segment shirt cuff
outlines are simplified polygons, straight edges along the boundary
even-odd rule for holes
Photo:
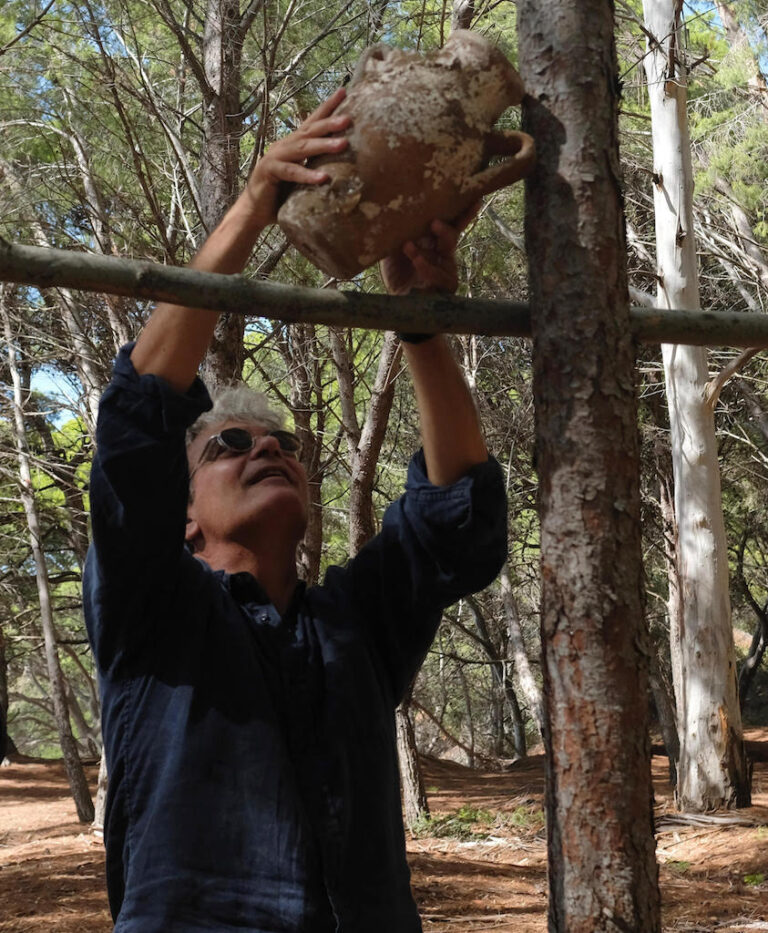
[[[436,486],[429,479],[423,449],[419,449],[413,456],[408,467],[405,491],[432,496],[443,496],[449,498],[456,495],[466,495],[474,485],[484,485],[491,482],[495,482],[500,471],[500,466],[494,458],[489,455],[488,460],[473,466],[467,472],[455,482],[447,486]]]
[[[165,434],[184,431],[204,412],[213,406],[207,388],[198,376],[186,392],[177,392],[164,378],[151,374],[137,374],[130,356],[135,344],[131,342],[121,348],[115,361],[112,380],[105,395],[112,395],[113,404],[131,414],[133,419],[144,417],[148,425],[153,424],[156,430]]]

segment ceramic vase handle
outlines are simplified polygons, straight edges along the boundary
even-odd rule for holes
[[[477,191],[478,196],[483,196],[512,183],[527,175],[536,162],[535,144],[533,138],[525,133],[514,131],[504,132],[490,132],[486,138],[486,157],[489,158],[494,155],[509,156],[501,162],[491,166],[473,176],[470,180],[471,187]]]

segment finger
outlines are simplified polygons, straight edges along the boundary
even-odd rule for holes
[[[407,258],[412,261],[417,256],[421,255],[421,249],[412,241],[408,241],[400,248]]]
[[[434,234],[444,240],[447,236],[447,228],[452,231],[455,239],[453,244],[457,243],[461,233],[468,227],[477,216],[482,206],[482,201],[478,201],[449,223],[439,220],[433,221],[431,228]]]
[[[297,136],[293,138],[287,138],[282,146],[273,150],[273,156],[280,161],[291,162],[296,162],[319,155],[340,152],[347,148],[349,143],[346,137],[317,137]]]
[[[437,261],[421,252],[417,248],[409,258],[415,270],[419,277],[429,282],[434,282],[444,278],[446,274],[446,270]]]
[[[268,175],[273,175],[282,178],[282,166],[291,163],[299,164],[312,157],[322,155],[328,155],[341,152],[347,148],[348,140],[344,137],[325,137],[317,138],[302,136],[294,134],[279,141],[271,146],[260,162],[260,171]]]
[[[273,181],[284,181],[299,184],[318,184],[329,180],[330,177],[327,172],[307,168],[295,162],[285,162],[279,161],[270,167],[270,174]]]
[[[412,264],[420,282],[420,287],[428,288],[437,291],[454,291],[458,282],[454,271],[434,264],[420,253],[412,258]]]
[[[304,122],[308,123],[329,117],[346,96],[346,88],[342,86],[335,91],[330,97],[319,105],[316,109]]]
[[[435,242],[435,247],[440,254],[447,255],[454,251],[458,242],[459,236],[459,231],[453,226],[439,220],[436,220],[432,222],[431,228]]]
[[[324,136],[343,131],[351,125],[352,119],[349,114],[343,114],[341,115],[335,115],[319,120],[303,124],[298,132],[314,137]]]

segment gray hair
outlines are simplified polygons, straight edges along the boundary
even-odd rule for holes
[[[243,384],[235,384],[219,390],[213,397],[213,407],[201,415],[187,430],[186,441],[188,445],[208,427],[227,421],[238,421],[256,423],[272,430],[279,430],[284,428],[284,417],[271,408],[269,401],[263,393],[258,392]]]

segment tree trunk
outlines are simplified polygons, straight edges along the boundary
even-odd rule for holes
[[[761,604],[755,597],[746,578],[744,567],[744,553],[750,534],[750,527],[748,522],[742,533],[737,552],[737,577],[744,595],[757,617],[757,623],[753,635],[748,653],[743,662],[738,675],[739,707],[743,710],[756,673],[759,669],[768,644],[768,602]]]
[[[0,765],[7,762],[7,756],[18,751],[8,731],[8,720],[9,704],[8,693],[7,660],[4,634],[0,625]]]
[[[475,0],[453,0],[451,24],[451,31],[459,29],[470,29],[475,13]]]
[[[668,767],[670,786],[674,788],[677,783],[677,763],[679,759],[679,739],[677,729],[676,713],[673,696],[655,658],[651,657],[650,668],[650,685],[659,721],[659,725],[668,759]]]
[[[768,84],[761,68],[760,62],[751,45],[748,35],[741,25],[732,7],[733,3],[728,0],[715,0],[715,6],[725,30],[731,53],[743,53],[749,56],[753,71],[747,83],[748,89],[763,108],[765,113],[768,109]]]
[[[754,631],[749,650],[740,670],[738,682],[740,707],[743,709],[748,697],[755,676],[761,665],[768,643],[768,614],[764,608],[759,611],[759,618]]]
[[[53,709],[66,769],[79,820],[83,822],[92,822],[94,814],[93,805],[71,727],[66,699],[66,688],[57,652],[47,567],[43,550],[39,517],[32,484],[29,453],[26,442],[21,381],[18,369],[10,317],[6,302],[5,289],[0,288],[0,310],[2,314],[13,393],[13,427],[19,463],[20,493],[28,525],[32,553],[35,565],[40,607],[40,613]]]
[[[298,562],[300,576],[309,586],[318,583],[323,543],[322,488],[325,471],[326,453],[323,448],[326,418],[319,359],[320,354],[314,324],[297,324],[286,329],[286,338],[280,341],[280,350],[289,373],[290,387],[289,405],[294,417],[295,430],[302,443],[302,461],[308,478],[309,508],[307,526],[299,551]],[[316,419],[313,427],[313,415]]]
[[[505,613],[510,648],[518,681],[540,734],[543,739],[545,727],[544,703],[541,691],[534,677],[524,642],[517,605],[513,591],[509,573],[509,566],[506,562],[500,574],[501,595]]]
[[[351,474],[348,523],[350,556],[354,556],[376,532],[372,498],[376,471],[392,404],[401,351],[399,340],[392,331],[384,334],[376,377],[365,421],[361,429],[356,410],[352,361],[343,330],[330,328],[330,338],[338,385],[342,424],[347,442]],[[417,818],[429,815],[413,730],[408,714],[408,703],[404,702],[396,712],[401,782],[406,822],[410,827]]]
[[[677,805],[684,810],[702,811],[750,804],[750,788],[737,691],[728,578],[728,557],[722,510],[717,446],[713,413],[704,396],[709,378],[706,349],[666,344],[662,346],[670,421],[677,533],[678,619],[671,619],[672,634],[679,625],[679,663],[673,666],[680,745],[677,793]],[[686,108],[687,94],[685,65],[680,51],[682,0],[644,0],[645,26],[654,38],[644,59],[651,107],[654,156],[654,196],[657,248],[658,304],[695,311],[700,309],[692,203],[693,180]]]
[[[203,140],[200,175],[200,190],[203,225],[210,235],[239,193],[239,172],[240,140],[242,133],[242,109],[240,103],[242,45],[244,38],[241,28],[240,0],[207,0],[203,42],[203,66],[207,84],[204,89],[203,112]],[[241,379],[244,358],[244,318],[235,314],[222,314],[218,320],[213,338],[202,367],[203,376],[210,389]]]
[[[392,405],[401,352],[400,342],[393,332],[384,333],[376,376],[365,421],[360,429],[355,406],[353,373],[351,358],[340,329],[331,329],[330,333],[332,352],[336,369],[343,423],[349,453],[351,472],[351,482],[349,498],[349,549],[352,556],[376,533],[372,496],[377,467]]]
[[[673,484],[670,480],[671,460],[669,449],[657,450],[657,471],[659,475],[659,498],[663,532],[668,584],[667,613],[669,628],[670,659],[672,671],[672,696],[668,691],[666,682],[662,677],[658,662],[653,653],[651,658],[650,683],[656,706],[664,742],[668,755],[670,780],[674,788],[677,784],[680,749],[677,712],[674,697],[674,683],[682,667],[681,643],[680,639],[682,607],[677,557],[677,528],[674,510]],[[663,458],[666,469],[659,462]]]
[[[429,817],[430,812],[416,745],[415,735],[409,712],[410,702],[413,686],[412,684],[407,695],[396,711],[397,741],[404,817],[407,828],[412,829],[419,822]]]
[[[601,0],[519,0],[518,9],[520,68],[529,96],[524,100],[523,126],[537,141],[538,163],[526,186],[526,235],[530,272],[542,555],[542,635],[547,725],[547,822],[549,865],[549,930],[576,933],[619,930],[653,933],[660,930],[658,879],[654,850],[648,721],[648,641],[642,606],[638,443],[633,348],[630,336],[626,258],[617,139],[618,83],[612,3]]]
[[[513,666],[505,664],[503,657],[504,652],[498,648],[491,636],[485,617],[476,599],[470,595],[465,601],[473,615],[478,635],[478,639],[489,662],[494,686],[498,695],[507,701],[513,725],[513,743],[517,757],[526,757],[527,751],[525,721],[507,668]],[[503,738],[503,711],[501,717],[501,728],[497,728],[497,738]],[[498,756],[502,755],[502,748],[498,746],[496,752]]]
[[[108,785],[108,774],[106,760],[106,753],[102,751],[98,776],[97,790],[92,827],[93,832],[98,835],[103,835]]]
[[[717,190],[724,195],[728,202],[733,223],[737,236],[737,241],[745,257],[747,265],[751,265],[755,270],[756,276],[762,288],[768,290],[768,261],[756,237],[752,222],[747,212],[738,201],[735,193],[730,185],[725,179],[718,177],[715,183]]]

